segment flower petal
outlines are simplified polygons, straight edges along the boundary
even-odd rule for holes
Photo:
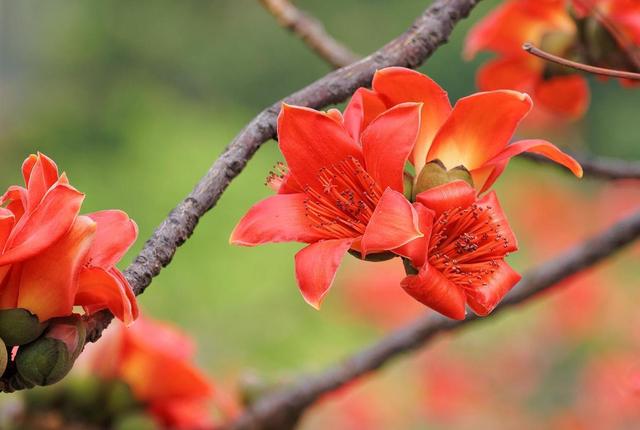
[[[343,257],[352,245],[354,239],[334,239],[320,241],[309,245],[297,253],[295,257],[295,268],[297,283],[305,301],[313,307],[319,309],[321,304],[333,281],[337,270]]]
[[[356,90],[344,111],[344,123],[345,127],[349,133],[356,142],[360,142],[360,135],[375,118],[387,109],[385,104],[375,92],[365,88],[360,88]]]
[[[542,80],[536,86],[533,94],[537,105],[540,105],[554,113],[570,119],[575,119],[581,117],[587,109],[589,104],[590,94],[588,83],[586,79],[582,76],[577,74],[562,76],[557,76],[547,80]]]
[[[509,145],[502,151],[493,158],[486,162],[486,165],[495,165],[508,160],[515,156],[525,152],[530,152],[542,155],[566,167],[577,177],[582,177],[583,173],[581,165],[574,159],[563,152],[550,142],[538,139],[531,139],[529,140],[523,140],[515,142]]]
[[[402,194],[404,186],[404,171],[407,159],[415,144],[420,128],[421,109],[423,105],[416,103],[404,103],[395,106],[383,113],[374,120],[370,124],[364,131],[361,138],[365,163],[367,171],[383,190],[389,187]]]
[[[397,248],[415,239],[423,236],[418,224],[418,215],[414,208],[404,195],[387,187],[376,207],[366,228],[360,244],[361,252],[364,258],[369,253],[380,252]]]
[[[416,201],[435,212],[435,216],[437,217],[447,210],[458,207],[464,208],[469,206],[476,200],[476,190],[463,180],[457,180],[452,182],[438,186],[422,192],[416,196]]]
[[[477,75],[477,86],[482,91],[490,91],[504,89],[510,89],[530,93],[533,89],[538,81],[542,80],[543,65],[543,61],[525,53],[525,58],[520,55],[496,59],[488,62],[479,69]]]
[[[409,259],[414,267],[418,268],[423,266],[428,256],[428,248],[435,212],[427,208],[423,205],[419,203],[414,203],[413,206],[418,216],[418,221],[419,231],[423,233],[423,236],[410,241],[398,248],[391,250],[395,253]]]
[[[12,230],[15,223],[15,217],[13,213],[9,210],[5,208],[0,207],[0,250],[4,249],[7,240]]]
[[[136,240],[138,233],[138,229],[136,224],[125,212],[118,210],[106,210],[88,214],[86,215],[96,222],[97,228],[94,241],[89,252],[88,258],[91,260],[91,265],[97,267],[109,268],[118,263],[123,256]]]
[[[22,217],[13,229],[11,234],[7,241],[4,254],[0,258],[0,266],[24,260],[37,254],[51,245],[70,229],[80,209],[84,195],[69,185],[58,184],[49,190],[38,207],[33,212]]]
[[[446,279],[441,273],[428,264],[426,264],[417,275],[411,275],[402,280],[401,285],[404,290],[415,299],[434,310],[450,318],[458,320],[464,320],[466,313],[465,307],[466,299],[464,290]]]
[[[248,246],[255,246],[260,244],[286,242],[294,241],[308,243],[317,241],[326,237],[323,233],[316,230],[311,226],[305,215],[305,201],[308,197],[304,194],[280,194],[268,197],[254,205],[239,222],[231,234],[230,243],[235,245]]]
[[[311,109],[283,104],[281,112],[278,118],[278,131],[279,145],[291,174],[302,187],[309,186],[321,192],[322,186],[318,178],[320,170],[351,157],[356,158],[359,162],[363,161],[361,148],[347,132],[343,125],[338,123],[330,115]]]
[[[436,136],[428,155],[427,162],[438,158],[448,169],[461,165],[471,170],[481,167],[484,163],[502,151],[512,137],[518,124],[532,108],[532,102],[528,94],[505,90],[498,90],[489,92],[477,93],[459,100],[456,104],[451,114]]]
[[[521,276],[516,272],[503,260],[496,261],[498,267],[486,284],[479,288],[472,290],[467,290],[467,299],[470,307],[478,316],[485,316],[492,312],[493,310],[502,299],[520,280]]]
[[[112,314],[126,325],[131,325],[138,315],[138,310],[137,303],[130,286],[126,280],[116,268],[109,271],[98,267],[91,267],[82,269],[78,278],[78,290],[75,298],[74,305],[83,306],[85,310],[88,314],[92,314],[104,309],[108,309]]]
[[[451,106],[446,92],[436,83],[428,77],[416,71],[400,67],[391,67],[378,70],[374,76],[372,85],[374,90],[381,95],[384,101],[390,106],[406,102],[418,102],[423,103],[420,134],[411,155],[410,160],[418,173],[425,164],[426,156],[437,132],[451,112]]]
[[[27,186],[28,200],[28,204],[27,211],[31,211],[38,205],[49,188],[55,184],[58,179],[58,170],[55,162],[44,155],[39,153],[36,155],[32,155],[27,158],[23,164],[22,169],[25,182]]]
[[[502,238],[508,245],[501,248],[500,253],[503,256],[508,253],[517,251],[518,247],[517,240],[511,228],[497,197],[496,193],[493,191],[483,196],[480,200],[477,201],[477,206],[483,209],[486,209],[488,214],[490,215],[491,220],[497,231],[498,236]]]
[[[27,309],[38,316],[42,322],[53,317],[66,316],[71,314],[77,287],[77,279],[80,269],[86,258],[96,230],[96,223],[89,218],[84,216],[79,216],[67,233],[50,247],[23,263],[19,294],[17,306]]]

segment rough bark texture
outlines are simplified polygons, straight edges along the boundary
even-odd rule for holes
[[[177,248],[191,236],[200,218],[215,205],[232,180],[242,171],[249,160],[262,144],[276,135],[276,120],[282,102],[316,108],[320,108],[343,101],[359,87],[369,85],[376,69],[391,66],[417,67],[441,45],[446,42],[456,23],[467,16],[472,9],[481,0],[436,0],[413,24],[406,32],[369,56],[355,63],[332,72],[308,86],[263,110],[238,134],[187,197],[175,207],[155,231],[134,261],[124,272],[136,295],[141,294],[162,269],[170,263]],[[112,319],[108,312],[101,312],[87,319],[89,326],[89,341],[96,341]]]
[[[319,373],[300,377],[297,381],[289,387],[261,398],[237,420],[224,428],[224,430],[285,430],[294,428],[304,411],[323,395],[380,368],[394,358],[423,346],[437,335],[464,327],[471,323],[484,320],[470,314],[465,321],[457,321],[438,315],[431,314],[405,327],[390,334],[375,344],[358,352],[342,362]],[[522,279],[488,318],[492,318],[503,310],[523,302],[535,295],[549,289],[560,281],[608,257],[616,251],[640,237],[640,211],[622,221],[595,237],[542,265],[526,273]]]

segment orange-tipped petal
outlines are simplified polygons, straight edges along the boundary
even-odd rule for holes
[[[51,246],[39,254],[23,263],[17,307],[25,308],[37,315],[40,320],[44,321],[53,317],[66,316],[71,314],[77,287],[78,274],[82,265],[85,261],[96,230],[96,223],[86,216],[79,216],[66,234]]]
[[[346,108],[344,114],[344,124],[349,133],[356,142],[360,142],[360,135],[375,118],[387,109],[385,104],[375,92],[365,88],[359,88],[353,95]]]
[[[407,159],[413,148],[420,130],[421,104],[413,103],[404,103],[395,106],[382,114],[372,121],[362,134],[361,140],[366,168],[367,171],[383,190],[389,187],[402,194],[404,185],[404,171]]]
[[[464,290],[446,279],[440,272],[436,270],[427,263],[420,271],[417,275],[411,275],[406,277],[401,283],[402,288],[415,299],[434,310],[450,318],[458,320],[464,320],[466,313],[465,309],[466,299]]]
[[[88,314],[92,314],[103,309],[108,309],[112,314],[126,325],[131,325],[138,315],[137,302],[126,279],[115,269],[108,271],[104,269],[95,267],[81,269],[78,279],[78,289],[75,299],[74,305],[82,306]]]
[[[97,229],[94,241],[89,252],[89,257],[92,266],[108,268],[117,264],[127,251],[134,243],[138,234],[138,229],[136,224],[125,212],[117,210],[106,210],[87,214],[87,216],[94,220],[97,225]]]
[[[473,94],[459,100],[454,107],[453,111],[436,136],[427,157],[427,161],[438,159],[444,163],[447,168],[452,168],[461,165],[470,170],[480,167],[487,161],[502,151],[511,138],[520,122],[532,108],[531,98],[526,94],[514,91],[501,90]]]
[[[499,266],[483,286],[472,290],[467,290],[467,299],[470,307],[478,316],[485,316],[492,312],[493,310],[502,299],[520,280],[521,276],[516,272],[503,260],[499,260],[495,263]]]
[[[580,178],[583,174],[582,167],[575,159],[563,152],[550,142],[539,139],[531,139],[518,141],[509,145],[500,153],[492,159],[487,162],[486,165],[494,165],[502,163],[524,152],[530,152],[542,155],[566,167],[576,176]]]
[[[353,243],[353,239],[334,239],[320,241],[309,245],[304,248],[295,255],[295,270],[298,286],[306,302],[318,310],[333,281],[338,268],[342,259]]]
[[[451,112],[451,106],[446,91],[428,77],[416,71],[400,67],[389,67],[376,72],[372,84],[373,88],[386,102],[390,106],[406,102],[416,102],[423,103],[420,133],[415,146],[410,156],[410,160],[418,172],[423,168],[425,159],[436,133]]]
[[[4,254],[0,258],[0,266],[24,260],[38,254],[51,245],[70,229],[79,211],[85,195],[67,185],[59,184],[50,189],[44,197],[40,205],[31,213],[22,217],[13,229],[11,234],[7,241]]]
[[[469,206],[475,201],[476,195],[476,190],[463,180],[457,180],[452,182],[438,186],[422,192],[416,196],[416,201],[435,212],[436,217],[448,210],[457,207],[464,208]]]
[[[353,157],[362,163],[362,152],[360,146],[353,140],[344,127],[327,114],[311,109],[283,104],[278,120],[278,131],[279,145],[288,167],[292,175],[301,186],[309,186],[322,193],[322,186],[318,178],[320,170],[351,157]]]
[[[373,213],[362,238],[360,247],[363,257],[370,253],[380,252],[397,248],[413,240],[423,236],[419,228],[418,214],[404,195],[388,187],[384,192]]]
[[[533,94],[537,104],[554,113],[569,119],[576,119],[582,116],[586,111],[589,105],[590,93],[587,80],[582,76],[574,73],[573,75],[557,76],[547,80],[540,81],[536,86]]]
[[[314,242],[327,236],[312,227],[305,215],[305,202],[308,196],[301,194],[280,194],[268,197],[254,205],[239,222],[231,234],[230,243],[235,245],[248,246],[255,246],[260,244],[296,241],[307,243]]]

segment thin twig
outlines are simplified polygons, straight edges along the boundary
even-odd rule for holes
[[[585,176],[597,178],[613,180],[628,179],[640,179],[640,162],[636,161],[629,161],[613,158],[588,156],[569,154],[582,166]],[[530,153],[524,153],[519,156],[538,163],[547,164],[555,167],[559,167],[566,171],[562,166],[551,160],[541,155]]]
[[[321,22],[316,19],[307,13],[299,9],[288,0],[260,0],[267,10],[277,19],[281,26],[286,28],[296,35],[323,59],[327,62],[334,68],[340,68],[358,61],[360,57],[328,34]]]
[[[531,43],[528,42],[523,45],[522,49],[531,54],[547,61],[578,70],[593,74],[616,78],[620,78],[632,80],[640,80],[640,73],[610,69],[588,65],[576,62],[551,54],[536,47]]]
[[[176,250],[191,236],[200,218],[215,205],[232,180],[243,170],[248,161],[263,143],[275,137],[277,116],[283,101],[292,104],[320,108],[343,101],[359,87],[369,85],[376,70],[390,66],[417,67],[441,45],[446,43],[455,25],[468,14],[481,0],[436,0],[414,22],[406,32],[372,54],[358,62],[332,72],[308,86],[263,110],[237,135],[187,197],[175,207],[155,231],[133,262],[124,272],[136,295],[143,293],[145,289],[164,267],[170,263]],[[89,341],[96,341],[112,319],[112,315],[105,310],[86,319],[89,327],[88,337]]]
[[[559,282],[605,259],[618,250],[640,237],[640,211],[614,225],[597,236],[544,264],[526,273],[523,278],[489,317],[479,318],[474,315],[469,315],[466,320],[458,321],[434,314],[426,316],[407,326],[392,333],[376,343],[358,352],[342,362],[319,373],[300,377],[293,385],[280,391],[269,394],[260,399],[236,421],[227,425],[223,430],[286,430],[294,428],[304,411],[313,404],[322,396],[382,367],[393,359],[423,346],[438,335],[464,327],[471,323],[493,318],[504,310],[524,302],[531,297],[551,288]]]

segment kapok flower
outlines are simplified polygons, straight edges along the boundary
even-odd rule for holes
[[[404,172],[406,160],[413,148],[420,128],[421,104],[405,102],[381,113],[355,138],[350,135],[344,125],[340,113],[335,110],[325,113],[306,108],[284,105],[278,120],[279,145],[287,164],[288,172],[280,177],[272,175],[269,181],[278,190],[278,194],[267,198],[252,207],[232,232],[230,242],[238,245],[253,246],[269,242],[282,242],[295,241],[310,244],[295,255],[296,276],[302,295],[308,303],[317,308],[330,287],[341,260],[349,249],[365,255],[392,250],[422,236],[416,211],[404,195]]]
[[[205,375],[191,363],[195,350],[193,342],[184,334],[168,324],[141,317],[135,324],[128,328],[118,325],[108,329],[103,339],[97,344],[90,346],[82,358],[98,377],[108,380],[119,380],[125,382],[131,389],[134,397],[164,428],[179,429],[208,429],[213,428],[214,423],[211,411],[215,395],[213,385]]]
[[[396,251],[410,258],[412,268],[419,268],[418,272],[408,276],[401,282],[405,291],[417,300],[450,318],[464,319],[467,303],[477,315],[485,316],[490,313],[505,295],[522,278],[504,260],[507,254],[517,250],[517,242],[493,191],[478,199],[475,190],[464,181],[459,180],[432,188],[419,194],[416,199],[421,225],[428,234]]]
[[[84,195],[71,186],[65,174],[59,175],[56,164],[43,154],[28,156],[22,167],[26,187],[11,186],[0,199],[0,219],[0,309],[24,309],[37,316],[40,322],[72,314],[74,305],[82,305],[89,314],[105,308],[127,324],[137,317],[137,305],[130,286],[122,274],[114,266],[137,238],[137,226],[124,212],[114,210],[98,212],[84,216],[79,214]]]
[[[446,92],[435,82],[421,73],[406,68],[393,67],[378,70],[373,79],[372,90],[361,88],[357,90],[345,111],[344,122],[351,135],[357,139],[377,115],[399,103],[414,102],[423,103],[420,133],[409,159],[415,168],[414,195],[420,191],[421,174],[426,163],[438,160],[449,170],[461,166],[470,172],[474,184],[479,193],[487,190],[503,171],[511,158],[523,152],[537,153],[567,167],[578,177],[582,176],[582,168],[577,162],[549,142],[537,139],[509,143],[519,123],[530,111],[533,105],[531,98],[526,94],[514,91],[500,90],[477,93],[460,99],[452,109]]]

